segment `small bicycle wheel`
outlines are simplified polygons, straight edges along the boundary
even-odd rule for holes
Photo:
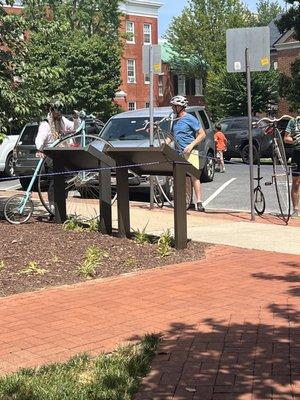
[[[34,205],[31,199],[27,199],[26,202],[26,197],[22,194],[18,194],[9,198],[6,202],[4,206],[4,215],[7,221],[13,224],[21,224],[27,222],[30,218],[32,214],[34,209]]]
[[[254,190],[254,206],[255,210],[258,215],[262,215],[264,213],[265,209],[265,199],[264,195],[262,191],[259,187],[256,187]]]
[[[171,207],[174,207],[174,181],[173,177],[165,177],[165,182],[166,183],[162,184],[160,178],[156,176],[156,181],[166,201],[168,202]],[[186,180],[186,209],[190,209],[189,208],[192,202],[193,190],[191,177],[187,175]]]
[[[68,174],[66,170],[65,180],[66,186],[65,190],[67,218],[74,218],[78,221],[84,223],[99,217],[99,186],[98,171],[81,171]],[[40,199],[44,207],[49,213],[53,213],[48,200],[48,196],[45,188],[49,187],[49,177],[45,178],[42,173],[38,178],[38,191]],[[67,147],[74,148],[83,147],[82,143],[83,133],[64,138],[54,147],[69,148]],[[92,142],[97,140],[107,144],[107,142],[94,135],[86,134],[84,144],[86,146]],[[47,172],[47,163],[45,159],[41,170]]]
[[[280,132],[276,129],[274,138],[273,151],[273,179],[275,183],[276,194],[279,208],[279,217],[286,223],[288,223],[290,217],[291,205],[290,193],[289,172],[287,164],[286,155],[284,146],[282,138]]]
[[[156,180],[154,180],[153,193],[154,191],[154,200],[158,207],[162,208],[164,205],[164,196],[162,191],[159,185],[158,185]]]

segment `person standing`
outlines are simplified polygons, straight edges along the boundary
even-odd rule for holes
[[[48,113],[47,118],[40,123],[35,141],[35,143],[37,150],[36,156],[40,158],[45,158],[45,173],[50,174],[53,172],[53,161],[43,153],[43,149],[51,145],[54,141],[75,131],[78,126],[78,116],[72,121],[69,120],[62,115],[63,105],[59,100],[52,100],[48,106]],[[48,198],[49,206],[51,213],[49,217],[49,221],[53,219],[55,209],[54,204],[54,180],[51,176],[49,177]]]
[[[185,111],[188,104],[187,99],[183,96],[178,95],[173,97],[170,102],[175,117],[172,128],[175,144],[179,151],[188,159],[194,148],[198,146],[202,140],[207,136],[198,119]],[[196,210],[201,212],[205,211],[201,198],[201,186],[200,179],[193,176],[191,177],[196,199]],[[172,140],[169,138],[165,141],[168,145]]]
[[[224,153],[227,149],[227,140],[224,134],[221,130],[222,129],[220,124],[216,124],[215,128],[216,130],[214,134],[214,137],[216,149],[216,153],[217,161],[219,168],[220,172],[223,173],[225,172]]]
[[[291,197],[292,199],[293,211],[290,217],[295,218],[300,217],[299,210],[300,181],[300,117],[296,117],[298,118],[291,119],[288,124],[285,130],[284,141],[285,143],[293,145],[293,149],[291,162],[292,174],[292,178]]]

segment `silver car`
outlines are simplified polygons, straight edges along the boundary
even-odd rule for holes
[[[149,121],[149,109],[145,108],[121,113],[114,116],[108,121],[101,132],[100,137],[109,142],[115,147],[145,147],[149,146],[149,133],[143,128]],[[215,154],[214,134],[212,125],[204,107],[198,106],[189,106],[186,111],[197,118],[206,132],[206,138],[202,141],[198,147],[200,158],[200,166],[201,174],[200,178],[202,182],[209,182],[213,180],[215,171],[215,164],[214,160]],[[139,177],[133,174],[129,177],[129,186],[138,190],[149,186],[149,181],[147,176],[143,176]],[[159,121],[163,118],[169,116],[172,112],[171,107],[154,108],[154,120]],[[166,132],[170,132],[170,121],[164,121],[161,126],[162,130]],[[155,138],[154,145],[159,145],[159,140]]]

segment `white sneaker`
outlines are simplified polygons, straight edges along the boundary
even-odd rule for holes
[[[294,209],[291,215],[291,218],[299,218],[300,217],[299,213],[299,209]]]

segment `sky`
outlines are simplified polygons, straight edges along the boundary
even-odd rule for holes
[[[159,33],[160,37],[162,37],[171,21],[172,17],[179,15],[184,7],[188,4],[188,0],[155,0],[165,4],[161,8],[159,14]],[[251,11],[256,11],[256,4],[257,0],[244,0],[244,3],[248,6]],[[284,0],[277,0],[281,5],[285,4]]]

